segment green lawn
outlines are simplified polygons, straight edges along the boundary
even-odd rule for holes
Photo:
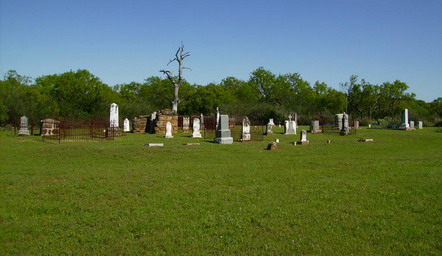
[[[114,141],[49,143],[42,141],[40,137],[14,137],[10,132],[0,132],[0,255],[68,254],[119,255],[123,254],[252,255],[442,255],[442,134],[431,128],[407,132],[396,130],[371,130],[363,128],[355,135],[343,137],[333,134],[308,134],[309,145],[293,146],[292,142],[299,139],[299,135],[287,136],[280,134],[265,137],[265,142],[235,143],[231,145],[218,145],[203,139],[191,139],[189,134],[178,134],[172,139],[165,139],[158,135],[129,134]],[[274,151],[265,150],[267,143],[280,138],[279,149]],[[144,147],[148,142],[163,142],[165,147]],[[359,137],[374,138],[374,143],[356,142]],[[189,142],[200,142],[201,146],[183,146]]]

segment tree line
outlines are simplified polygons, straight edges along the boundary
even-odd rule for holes
[[[355,120],[360,120],[362,124],[370,122],[398,122],[401,109],[409,108],[410,120],[421,120],[429,124],[441,123],[442,117],[442,96],[429,103],[416,99],[416,95],[407,91],[409,87],[406,83],[398,80],[379,84],[372,84],[353,75],[346,81],[341,83],[339,89],[335,89],[323,82],[317,81],[312,85],[297,73],[276,74],[260,66],[251,73],[247,81],[232,77],[228,77],[219,82],[205,85],[191,84],[184,80],[180,88],[180,104],[177,112],[182,115],[212,115],[218,106],[222,112],[235,116],[247,116],[253,120],[267,120],[271,118],[282,121],[291,113],[297,113],[300,123],[308,124],[311,119],[331,120],[336,113],[347,112]],[[136,116],[171,107],[174,96],[174,88],[168,79],[155,76],[149,77],[142,83],[135,82],[120,84],[110,87],[87,70],[70,71],[60,74],[44,75],[33,79],[10,70],[0,82],[0,125],[16,124],[20,116],[27,115],[33,123],[48,117],[60,119],[100,119],[109,117],[109,105],[114,102],[119,105],[120,117],[131,119]]]

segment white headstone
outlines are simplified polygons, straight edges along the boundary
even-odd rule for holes
[[[409,128],[408,113],[408,109],[404,109],[401,113],[401,124],[400,128],[403,129],[405,129]]]
[[[220,118],[220,114],[218,106],[216,109],[216,129],[218,129],[219,122]]]
[[[173,138],[172,131],[172,125],[170,121],[169,120],[166,124],[166,133],[165,138]]]
[[[20,119],[20,127],[19,134],[17,135],[22,136],[29,136],[30,134],[28,127],[28,117],[24,116],[23,115]]]
[[[273,133],[272,129],[275,124],[274,123],[272,117],[271,120],[270,118],[266,128],[266,134],[268,135],[272,135]]]
[[[422,121],[418,121],[418,129],[423,129],[423,122]]]
[[[250,122],[247,116],[243,118],[242,127],[242,141],[249,141],[251,140],[250,127]]]
[[[290,119],[285,121],[285,135],[291,135],[296,134],[297,124],[296,126],[296,121],[292,120],[292,116],[290,115],[287,117]]]
[[[116,103],[112,103],[110,107],[110,127],[113,128],[118,128],[119,126],[119,116],[118,105]]]
[[[124,132],[130,132],[130,121],[126,118],[124,121]]]
[[[193,125],[192,138],[200,138],[202,137],[200,131],[200,120],[198,118],[194,118],[193,121]]]
[[[411,128],[415,128],[414,125],[415,127],[414,121],[409,121],[409,127]]]
[[[307,142],[307,131],[306,130],[302,130],[301,132],[301,136],[300,141],[303,142]]]

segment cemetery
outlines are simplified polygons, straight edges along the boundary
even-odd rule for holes
[[[70,252],[108,254],[138,254],[147,250],[171,254],[196,251],[211,254],[218,254],[238,252],[280,254],[319,252],[330,254],[344,254],[351,251],[366,254],[412,253],[437,254],[440,242],[440,204],[435,204],[441,192],[441,178],[442,140],[436,128],[422,128],[422,121],[413,127],[404,115],[397,129],[375,129],[360,125],[345,114],[337,114],[334,121],[315,120],[300,125],[296,114],[288,115],[279,127],[272,118],[264,122],[251,121],[248,117],[231,117],[219,110],[210,115],[175,115],[173,111],[165,110],[132,118],[119,117],[118,106],[111,104],[108,120],[71,121],[46,118],[41,121],[42,131],[31,136],[26,118],[22,116],[18,131],[0,131],[1,153],[0,160],[2,215],[4,240],[13,243],[17,238],[28,249],[26,253],[64,254]],[[20,251],[6,245],[7,252]]]
[[[403,104],[390,109],[392,114],[385,115],[380,106],[376,118],[362,114],[348,104],[335,109],[319,110],[320,103],[307,110],[300,105],[261,104],[263,97],[254,102],[216,105],[217,99],[192,101],[200,96],[196,94],[182,103],[176,93],[170,102],[147,106],[121,98],[116,101],[108,99],[90,103],[93,107],[82,109],[79,103],[64,102],[55,112],[37,112],[32,109],[11,114],[0,129],[0,226],[1,253],[16,255],[53,254],[172,254],[209,255],[228,254],[275,255],[320,254],[329,255],[440,254],[442,229],[440,196],[442,192],[442,137],[436,118],[428,118]],[[187,85],[166,70],[162,70],[169,89]],[[179,48],[176,59],[188,56]],[[205,90],[216,86],[198,87],[193,90]],[[86,78],[87,71],[76,71]],[[153,92],[162,89],[149,85]]]
[[[442,134],[435,121],[406,108],[395,107],[393,115],[369,120],[348,107],[305,114],[301,107],[292,105],[276,108],[271,105],[248,104],[246,110],[225,104],[199,107],[193,110],[184,104],[185,111],[177,111],[180,101],[176,94],[171,105],[165,104],[130,112],[132,106],[123,101],[95,107],[101,111],[93,115],[85,110],[77,116],[60,108],[57,115],[43,112],[37,115],[30,110],[11,117],[0,133],[1,230],[0,243],[6,254],[144,254],[149,251],[155,254],[261,254],[278,255],[315,254],[336,255],[359,254],[379,255],[388,254],[439,254],[441,246],[441,184]],[[169,83],[176,89],[183,85],[163,69]],[[180,48],[175,59],[180,59]]]

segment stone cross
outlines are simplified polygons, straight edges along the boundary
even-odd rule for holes
[[[166,133],[165,138],[173,138],[172,131],[172,123],[169,121],[167,121],[166,126]]]
[[[28,117],[24,116],[23,115],[20,119],[20,127],[19,134],[17,135],[22,136],[29,136],[30,134],[28,127]]]
[[[193,121],[193,127],[192,134],[192,138],[200,138],[202,137],[200,131],[200,120],[198,118],[194,118]]]
[[[110,106],[110,127],[113,128],[118,128],[119,126],[119,118],[118,105],[116,103],[112,103]]]

